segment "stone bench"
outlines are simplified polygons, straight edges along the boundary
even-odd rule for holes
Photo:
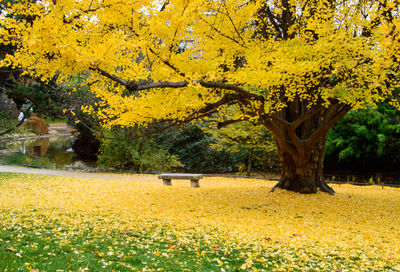
[[[174,179],[189,179],[191,183],[190,182],[190,187],[195,188],[196,188],[200,187],[199,183],[199,179],[203,178],[205,176],[201,174],[179,174],[169,173],[165,173],[163,174],[159,174],[158,178],[161,179],[163,179],[163,183],[164,185],[171,186],[172,185],[171,180]]]

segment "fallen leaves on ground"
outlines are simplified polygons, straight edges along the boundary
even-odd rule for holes
[[[288,271],[324,270],[363,271],[400,271],[400,189],[376,186],[360,187],[349,185],[332,185],[337,193],[334,197],[324,193],[305,195],[279,190],[269,193],[275,183],[271,181],[248,179],[206,178],[200,181],[201,188],[192,189],[186,181],[173,181],[173,186],[163,186],[156,176],[146,175],[133,176],[132,181],[120,180],[102,180],[26,175],[15,175],[0,181],[0,225],[3,230],[18,229],[30,230],[35,237],[41,237],[50,231],[57,236],[57,244],[68,248],[71,238],[90,233],[119,233],[118,243],[131,241],[140,231],[142,236],[150,233],[151,239],[165,242],[164,251],[151,253],[165,259],[188,248],[201,257],[206,254],[201,248],[208,243],[213,254],[220,254],[221,258],[212,261],[223,271],[230,271],[225,259],[230,258],[235,250],[241,250],[243,261],[238,267],[244,270],[266,267]],[[92,249],[92,255],[107,264],[106,258],[113,258],[114,262],[125,262],[131,253],[114,250],[112,242],[107,252]],[[2,240],[5,250],[12,254],[15,250]],[[154,268],[150,263],[144,271]],[[246,245],[251,245],[251,249],[246,249]],[[79,256],[79,249],[74,249]],[[20,256],[25,253],[18,251]]]

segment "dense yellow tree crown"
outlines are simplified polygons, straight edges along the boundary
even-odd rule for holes
[[[220,0],[210,1],[200,0],[136,1],[106,0],[77,1],[73,0],[45,1],[34,3],[23,2],[9,7],[7,14],[29,15],[33,22],[11,16],[3,17],[0,38],[2,43],[11,43],[19,47],[14,55],[6,58],[2,64],[23,68],[27,72],[46,80],[57,76],[60,82],[68,82],[71,76],[81,75],[94,93],[104,101],[98,108],[98,113],[107,126],[145,123],[155,119],[162,120],[189,120],[207,115],[214,110],[230,114],[231,118],[251,120],[274,115],[296,99],[306,102],[308,109],[318,105],[328,108],[334,101],[347,104],[354,108],[360,107],[366,103],[375,103],[391,96],[395,87],[400,55],[399,37],[399,1],[391,0],[372,1],[366,0],[343,1],[327,0]]]

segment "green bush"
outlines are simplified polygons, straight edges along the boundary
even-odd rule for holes
[[[327,139],[326,162],[328,168],[335,169],[345,169],[355,171],[374,171],[397,170],[400,162],[400,117],[398,111],[392,106],[386,103],[382,103],[375,108],[369,106],[362,110],[350,112],[330,130]]]
[[[139,139],[135,140],[126,141],[116,140],[104,140],[101,145],[100,151],[98,157],[98,165],[103,168],[113,168],[129,170],[154,172],[167,171],[183,166],[178,160],[177,156],[169,154],[166,148],[156,144],[152,139]]]
[[[168,152],[177,156],[184,165],[184,170],[190,172],[213,173],[237,172],[236,166],[238,163],[238,154],[229,153],[225,151],[219,151],[211,147],[216,141],[212,135],[203,132],[198,126],[189,124],[180,128],[174,127],[164,131],[156,135],[157,143],[167,148]]]
[[[6,164],[12,164],[23,165],[27,165],[31,163],[32,161],[28,155],[19,153],[15,153],[17,154],[12,154],[4,157],[2,161]]]

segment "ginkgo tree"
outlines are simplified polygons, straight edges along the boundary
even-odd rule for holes
[[[178,124],[200,119],[216,118],[221,125],[247,121],[265,126],[274,136],[282,166],[282,177],[276,187],[303,193],[315,193],[318,189],[333,194],[333,190],[323,181],[323,164],[326,136],[329,129],[351,109],[356,109],[387,99],[396,104],[394,90],[397,85],[399,50],[399,0],[170,0],[166,1],[138,0],[90,0],[86,1],[66,0],[24,1],[7,10],[7,14],[23,14],[35,19],[32,23],[11,16],[3,17],[5,27],[0,30],[1,42],[18,46],[18,50],[2,64],[23,68],[26,72],[46,80],[56,76],[60,82],[67,82],[70,76],[83,75],[90,90],[103,101],[96,106],[96,113],[106,127],[141,125],[174,120]]]

